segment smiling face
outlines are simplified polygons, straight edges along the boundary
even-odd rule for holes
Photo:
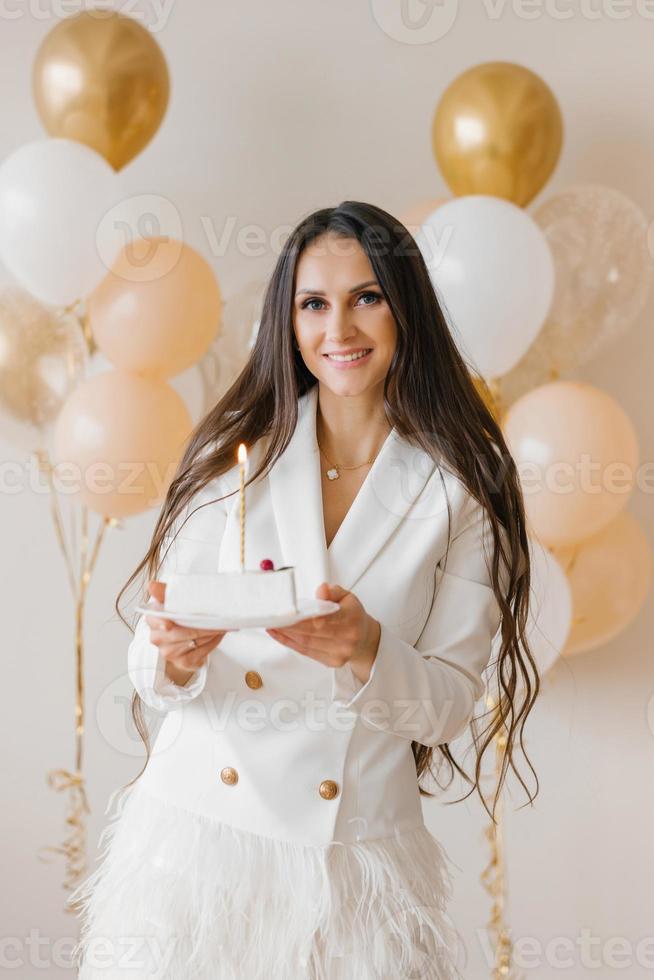
[[[315,240],[300,255],[296,272],[293,323],[295,335],[305,364],[314,376],[336,394],[343,396],[357,396],[382,384],[390,366],[396,344],[396,326],[394,318],[377,282],[368,257],[358,241],[328,234]]]

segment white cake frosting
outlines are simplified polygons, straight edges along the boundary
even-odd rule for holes
[[[179,613],[236,616],[262,616],[292,613],[297,611],[294,567],[284,567],[273,570],[251,570],[205,574],[171,574],[166,583],[164,609]]]

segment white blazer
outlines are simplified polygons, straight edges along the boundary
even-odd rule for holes
[[[348,665],[333,669],[276,642],[262,628],[229,632],[185,687],[166,679],[163,662],[141,616],[128,651],[129,676],[144,702],[165,715],[140,784],[159,798],[259,835],[313,844],[378,838],[424,825],[411,741],[433,746],[451,741],[466,728],[484,688],[483,674],[501,618],[488,571],[491,535],[483,509],[453,474],[391,431],[328,549],[325,542],[319,453],[316,438],[317,385],[299,400],[299,419],[290,443],[268,474],[247,488],[246,565],[255,569],[263,557],[296,568],[298,595],[312,597],[323,580],[354,592],[369,613],[381,623],[380,645],[368,681],[362,685]],[[169,572],[210,572],[239,569],[239,493],[219,502],[215,498],[239,487],[237,464],[197,494],[189,509],[194,512],[174,540],[159,577],[165,581]],[[441,569],[449,532],[446,493],[451,502],[452,536],[446,570]],[[248,449],[252,467],[259,463],[263,440]]]

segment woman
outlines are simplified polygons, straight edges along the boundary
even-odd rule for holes
[[[138,621],[127,659],[135,690],[134,716],[149,753],[144,770],[124,791],[119,808],[103,835],[107,842],[100,865],[69,901],[83,908],[80,978],[161,977],[171,980],[388,980],[460,977],[467,953],[446,910],[453,883],[446,853],[424,825],[420,800],[436,749],[478,789],[482,757],[497,732],[507,729],[501,779],[512,760],[513,741],[536,699],[539,680],[524,635],[530,586],[524,511],[516,471],[497,423],[484,405],[450,335],[419,250],[404,226],[377,206],[351,201],[311,214],[290,234],[267,288],[257,339],[239,378],[193,433],[167,494],[147,554],[124,588],[145,570],[151,596],[162,600],[169,572],[206,572],[239,568],[238,443],[247,444],[252,472],[247,484],[247,565],[255,568],[263,558],[295,566],[299,594],[333,599],[339,611],[284,628],[221,632],[193,630],[148,615]],[[477,755],[473,781],[454,760],[448,743],[471,724]],[[481,672],[491,666],[497,707],[480,735],[472,712],[485,687]],[[164,721],[151,756],[141,702],[163,713]],[[490,666],[491,639],[501,629],[498,661]]]

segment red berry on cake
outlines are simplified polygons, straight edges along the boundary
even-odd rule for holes
[[[267,571],[274,570],[274,562],[270,559],[267,558],[260,561],[260,570]]]

